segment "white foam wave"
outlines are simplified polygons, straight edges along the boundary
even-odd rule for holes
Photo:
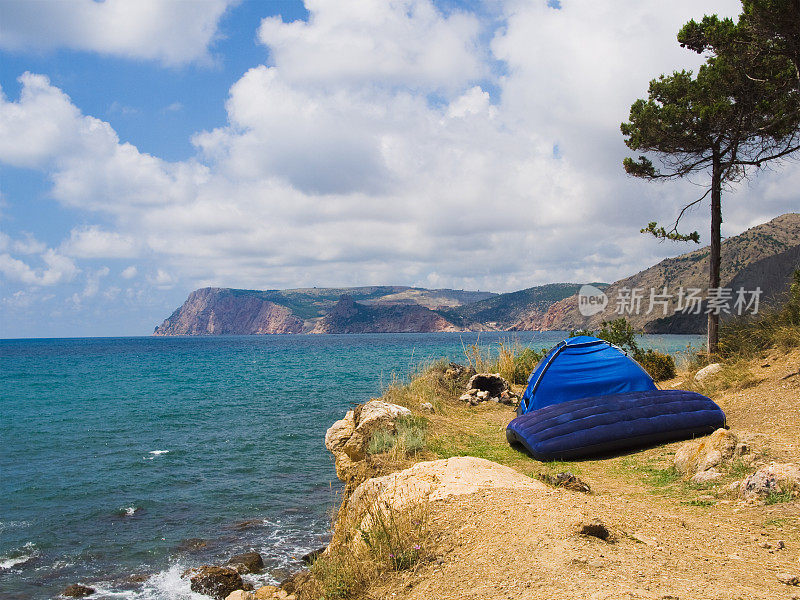
[[[157,456],[163,455],[168,453],[171,451],[167,450],[154,450],[149,452],[150,456],[146,457],[143,457],[147,460],[152,460]]]
[[[0,571],[5,570],[9,570],[18,565],[24,564],[30,560],[39,556],[39,552],[35,545],[31,542],[27,542],[20,551],[12,552],[10,556],[0,556]]]
[[[123,512],[125,516],[133,516],[138,509],[139,511],[138,507],[132,506],[128,506],[130,507],[125,507],[121,509],[121,512]]]
[[[208,600],[208,597],[191,591],[189,578],[182,578],[181,575],[189,566],[176,562],[166,570],[153,575],[146,580],[140,590],[136,591],[132,598],[136,600]]]

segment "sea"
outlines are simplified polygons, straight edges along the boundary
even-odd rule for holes
[[[538,348],[550,347],[565,337],[563,332],[523,332],[515,333],[228,336],[0,340],[0,596],[5,600],[54,599],[69,584],[82,583],[98,590],[92,598],[136,600],[208,600],[192,592],[182,573],[193,566],[224,563],[232,554],[253,550],[261,552],[267,566],[261,575],[247,577],[255,584],[275,583],[301,567],[301,556],[326,544],[340,487],[323,440],[326,429],[352,406],[378,396],[393,380],[404,379],[438,358],[466,363],[465,347],[475,344],[495,353],[500,341]],[[640,344],[676,355],[702,345],[701,336],[644,336]]]

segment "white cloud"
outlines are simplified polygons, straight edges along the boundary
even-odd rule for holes
[[[115,232],[104,231],[97,226],[75,228],[70,231],[70,236],[62,245],[62,252],[69,256],[79,258],[128,258],[137,256],[139,252],[139,245],[133,237]]]
[[[88,272],[86,276],[86,282],[82,292],[73,294],[70,301],[76,306],[80,306],[84,300],[94,298],[100,290],[100,281],[110,273],[110,269],[104,266],[99,269]]]
[[[302,84],[366,85],[402,85],[432,89],[454,89],[489,72],[479,50],[478,39],[480,25],[476,17],[458,11],[444,17],[429,0],[398,0],[391,2],[379,0],[306,0],[305,4],[310,13],[309,22],[299,21],[284,23],[278,16],[263,19],[258,34],[260,41],[269,47],[274,59],[290,81]]]
[[[54,249],[48,249],[40,257],[45,266],[38,269],[33,268],[26,263],[13,257],[7,253],[0,254],[0,272],[9,280],[32,286],[50,286],[71,281],[79,271],[77,267],[71,259],[59,254]]]
[[[259,35],[271,47],[273,65],[251,68],[230,88],[227,125],[194,135],[198,158],[171,163],[121,142],[109,124],[82,113],[42,75],[23,74],[21,99],[0,101],[0,162],[42,169],[53,181],[52,197],[77,210],[102,213],[109,225],[74,228],[60,251],[76,258],[152,257],[153,263],[140,266],[149,285],[163,289],[207,283],[253,288],[394,283],[506,290],[552,281],[613,280],[686,248],[660,244],[637,233],[648,220],[671,218],[692,185],[654,186],[626,178],[619,163],[626,152],[618,128],[630,105],[657,73],[698,61],[673,41],[679,25],[698,13],[694,4],[684,0],[675,4],[627,1],[612,10],[586,0],[568,2],[560,12],[530,2],[508,3],[490,47],[506,70],[489,83],[474,80],[489,70],[483,51],[476,49],[477,19],[457,14],[444,18],[426,2],[353,4],[310,1],[309,24],[265,21]],[[796,196],[770,174],[740,194],[725,197],[735,218],[726,222],[731,230],[796,207]],[[7,254],[6,269],[22,282],[44,278]],[[459,66],[422,65],[441,41]],[[769,209],[742,200],[744,194],[767,197]],[[739,4],[731,0],[705,9],[735,12]],[[340,48],[355,64],[340,64],[332,49]],[[705,226],[705,212],[700,210],[688,223]],[[798,176],[796,166],[788,165],[782,181]],[[139,275],[132,265],[120,273],[126,279]]]
[[[194,61],[209,61],[208,47],[215,41],[219,21],[225,10],[237,0],[195,0],[191,2],[181,2],[173,0],[105,0],[101,2],[89,0],[58,1],[4,0],[3,5],[3,17],[0,21],[0,48],[19,52],[64,48],[94,52],[136,59],[157,60],[167,65],[178,65]]]

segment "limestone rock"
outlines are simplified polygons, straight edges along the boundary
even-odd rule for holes
[[[334,453],[342,448],[352,435],[355,429],[354,411],[350,410],[346,414],[344,418],[337,421],[327,430],[325,437],[325,446],[330,452]]]
[[[210,596],[218,600],[224,599],[234,591],[239,590],[243,588],[243,581],[239,573],[232,568],[206,565],[197,569],[190,579],[190,586],[192,591]]]
[[[81,598],[94,594],[96,590],[94,588],[80,584],[70,584],[62,593],[63,596]]]
[[[224,600],[255,600],[256,596],[253,592],[241,590],[237,590],[230,593]]]
[[[255,600],[271,600],[279,589],[277,586],[267,585],[261,587],[254,592],[254,596]]]
[[[435,411],[434,406],[429,402],[422,402],[420,405],[420,409],[423,411],[430,413],[434,413]]]
[[[227,564],[241,574],[252,573],[258,573],[263,569],[264,565],[263,560],[260,554],[256,552],[247,552],[233,556],[229,559]]]
[[[710,379],[722,370],[722,364],[718,363],[712,363],[701,369],[696,373],[694,378],[696,382],[702,383]]]
[[[696,473],[691,479],[692,483],[699,484],[704,484],[712,482],[718,479],[724,475],[712,467],[713,468]]]
[[[735,454],[738,440],[735,434],[728,430],[720,428],[715,431],[709,436],[701,441],[696,440],[688,442],[679,448],[674,459],[674,467],[681,473],[687,476],[692,476],[697,473],[707,470],[720,464],[724,461],[730,460]]]
[[[372,400],[347,412],[344,418],[334,423],[326,432],[325,441],[326,448],[334,455],[337,475],[342,481],[348,481],[357,470],[354,465],[366,457],[366,449],[373,434],[380,429],[395,430],[395,422],[398,418],[412,415],[411,411],[405,407],[378,400]]]
[[[380,429],[394,429],[394,421],[399,417],[412,415],[408,408],[378,400],[372,400],[354,410],[355,429],[350,437],[341,449],[351,460],[356,461],[363,460],[366,455],[366,448],[374,432]]]
[[[773,463],[769,465],[762,467],[742,481],[740,487],[740,494],[744,499],[761,498],[765,497],[772,493],[791,493],[795,495],[800,495],[800,465],[793,463]]]
[[[781,583],[792,586],[800,586],[800,575],[797,575],[789,573],[778,573],[777,578]]]

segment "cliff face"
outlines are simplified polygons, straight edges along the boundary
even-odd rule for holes
[[[351,296],[343,295],[340,300],[329,313],[317,322],[311,333],[321,334],[330,333],[418,333],[463,331],[461,329],[437,313],[421,305],[366,305],[355,302]]]
[[[237,295],[224,288],[204,288],[191,293],[184,304],[159,326],[153,335],[239,335],[300,333],[303,331],[304,321],[293,315],[289,308],[254,296]]]
[[[606,310],[588,318],[579,313],[577,294],[551,305],[541,319],[529,321],[524,329],[547,330],[597,329],[602,321],[619,317],[617,301],[622,288],[642,288],[644,293],[639,314],[624,314],[635,327],[654,332],[684,333],[703,332],[706,320],[703,314],[700,319],[686,319],[682,313],[675,314],[676,300],[672,298],[665,316],[660,305],[650,314],[646,314],[649,304],[650,288],[661,291],[665,286],[670,294],[677,294],[678,288],[700,288],[704,297],[708,289],[709,248],[705,247],[677,257],[666,259],[650,268],[611,284],[604,290],[609,300]],[[723,241],[721,252],[721,286],[737,289],[741,286],[750,291],[759,285],[765,291],[762,300],[767,300],[786,289],[792,272],[800,266],[797,261],[797,248],[800,244],[800,214],[790,212]]]

